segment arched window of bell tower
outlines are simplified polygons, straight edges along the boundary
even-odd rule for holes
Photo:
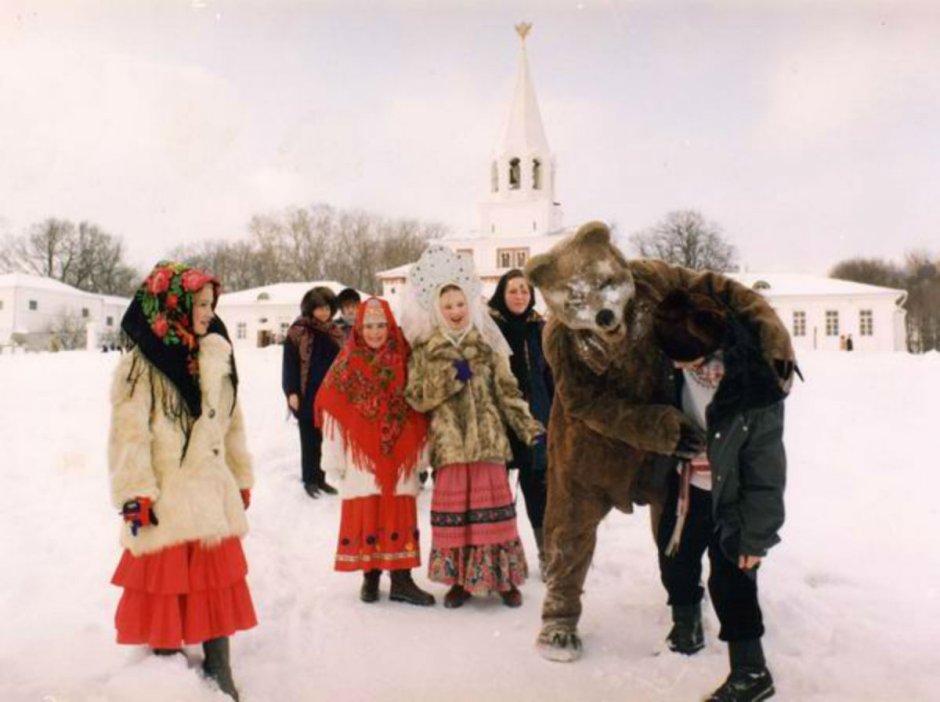
[[[498,163],[494,160],[491,165],[491,189],[493,193],[498,192],[499,188],[499,184]]]
[[[519,189],[521,184],[520,162],[520,158],[514,158],[510,160],[509,169],[509,189]]]
[[[533,159],[532,164],[532,177],[533,189],[540,190],[542,186],[542,171],[540,159]]]

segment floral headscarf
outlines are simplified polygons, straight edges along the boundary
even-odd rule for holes
[[[404,397],[409,347],[386,301],[378,298],[370,298],[358,305],[355,324],[352,333],[331,367],[317,395],[315,407],[316,423],[326,431],[341,431],[345,447],[350,449],[356,463],[374,474],[384,497],[392,496],[399,478],[414,471],[427,438],[427,419],[408,405]],[[372,349],[366,344],[363,334],[365,316],[377,313],[380,308],[388,327],[388,338],[380,349]],[[324,413],[331,419],[324,428]]]
[[[216,301],[221,288],[220,280],[207,273],[178,262],[160,261],[137,290],[121,324],[130,348],[137,347],[143,356],[165,376],[178,390],[191,418],[198,418],[201,413],[201,393],[198,380],[199,372],[198,358],[199,342],[194,330],[192,316],[195,295],[208,283],[214,287]],[[219,333],[228,340],[228,333],[220,319],[214,318],[209,328],[209,333]],[[233,358],[232,363],[233,382],[237,383]]]

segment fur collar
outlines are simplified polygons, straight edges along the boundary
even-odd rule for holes
[[[202,404],[210,408],[218,408],[222,392],[224,379],[233,374],[233,365],[232,347],[228,340],[218,333],[210,333],[200,339],[200,353],[199,357],[200,369],[199,382],[202,395]]]

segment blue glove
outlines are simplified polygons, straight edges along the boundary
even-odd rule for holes
[[[473,372],[470,367],[469,361],[465,359],[457,360],[453,364],[457,372],[457,380],[461,382],[468,382],[473,376]]]
[[[531,447],[544,449],[547,444],[547,433],[543,432],[535,437]]]

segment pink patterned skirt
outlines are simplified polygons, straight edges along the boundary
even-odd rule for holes
[[[527,575],[527,566],[516,523],[516,512],[505,464],[479,462],[449,464],[436,469],[431,508],[432,542],[429,560],[429,579],[449,585],[458,584],[471,593],[483,595],[493,592],[503,592],[523,583]]]

